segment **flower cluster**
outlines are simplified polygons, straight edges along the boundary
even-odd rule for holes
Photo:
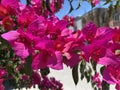
[[[48,89],[55,90],[55,89],[62,90],[62,84],[53,78],[49,79],[41,73],[38,73],[39,70],[49,68],[59,70],[63,69],[63,64],[64,64],[72,68],[76,66],[82,60],[89,63],[91,60],[98,64],[100,64],[104,66],[103,76],[103,80],[110,84],[116,84],[116,89],[119,90],[120,88],[120,61],[120,29],[112,29],[108,27],[97,27],[94,23],[90,22],[81,30],[77,30],[73,31],[68,28],[70,26],[74,26],[74,18],[66,16],[60,20],[53,14],[56,12],[62,7],[63,0],[50,0],[50,2],[46,0],[31,0],[30,5],[23,4],[18,0],[1,0],[0,7],[0,29],[1,27],[0,34],[1,34],[0,41],[0,61],[1,59],[0,66],[0,90],[4,90],[4,85],[5,81],[11,81],[12,79],[13,84],[17,84],[16,88],[27,87],[27,88],[37,84],[40,89],[44,90]],[[101,82],[99,78],[97,73],[93,79],[93,81],[98,83],[98,87],[101,88]]]
[[[54,16],[54,13],[58,11],[62,6],[63,0],[51,0],[49,3],[48,0],[31,0],[30,4],[28,5],[22,3],[18,0],[1,0],[0,5],[0,29],[1,27],[0,34],[1,34],[0,41],[0,50],[1,48],[0,55],[0,61],[1,59],[0,66],[0,90],[4,90],[4,85],[2,85],[12,81],[12,86],[15,88],[19,88],[26,87],[28,88],[33,86],[37,84],[39,88],[48,89],[56,89],[62,90],[62,84],[57,81],[53,78],[49,80],[46,76],[42,77],[44,76],[40,73],[37,73],[39,69],[43,69],[47,67],[50,67],[58,70],[63,68],[62,64],[63,60],[62,53],[64,41],[61,45],[62,40],[64,40],[63,35],[64,37],[64,31],[68,31],[67,26],[67,21],[61,20]],[[45,85],[50,84],[49,87]],[[6,43],[9,42],[9,44]]]

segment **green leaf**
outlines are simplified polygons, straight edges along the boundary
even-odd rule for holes
[[[84,73],[82,73],[81,76],[81,80],[85,79],[84,78]]]
[[[116,11],[117,9],[117,8],[120,4],[120,0],[118,0],[115,5],[114,7]]]
[[[104,81],[102,81],[102,90],[109,90],[111,88],[109,87],[110,85]]]
[[[85,72],[84,73],[86,66],[86,62],[82,61],[81,60],[80,69],[81,80],[85,79],[84,78]]]
[[[30,76],[31,76],[33,71],[32,70],[31,64],[32,64],[31,56],[29,56],[26,60],[26,62],[24,66],[25,70],[25,73]]]
[[[74,9],[72,5],[73,0],[68,0],[70,4],[70,9],[68,14],[72,12]]]
[[[96,68],[97,64],[92,60],[91,59],[91,64],[94,71],[96,72]]]
[[[79,80],[78,71],[78,65],[74,66],[76,67],[73,67],[72,72],[72,76],[75,84],[76,86]]]
[[[94,90],[97,90],[97,87],[94,87]]]
[[[80,73],[84,73],[85,67],[86,69],[86,62],[82,61],[81,60],[80,69]]]
[[[102,76],[103,74],[103,73],[105,66],[104,66],[100,68],[100,72]]]
[[[91,77],[88,72],[85,71],[85,77],[88,83],[89,81],[90,83],[90,77]]]
[[[31,0],[27,0],[27,5],[31,4],[31,2],[30,4]]]
[[[81,4],[80,0],[79,0],[78,5],[76,9],[76,10],[80,8],[81,5],[80,2]]]
[[[105,3],[102,5],[105,5],[109,3],[110,2],[112,1],[110,0],[105,0]]]
[[[46,76],[50,73],[50,72],[49,68],[44,68],[46,69],[41,69],[40,71],[41,75]]]
[[[112,3],[109,7],[108,14],[109,12],[109,16],[110,18],[113,12],[113,6]]]
[[[46,7],[48,11],[52,13],[52,11],[50,7],[50,0],[46,0]]]

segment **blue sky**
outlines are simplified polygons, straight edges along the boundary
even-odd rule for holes
[[[91,10],[94,9],[94,8],[92,8],[90,4],[88,2],[84,1],[85,2],[81,2],[81,7],[77,10],[72,11],[69,15],[70,16],[75,16],[73,17],[80,16],[81,16]],[[60,19],[65,15],[67,15],[70,9],[70,6],[68,0],[64,0],[64,3],[62,9],[58,12],[56,13],[56,17],[57,15]],[[73,0],[73,3],[72,4],[74,8],[77,8],[79,0]],[[101,1],[95,8],[97,7],[108,7],[108,5],[103,6],[103,2]],[[21,0],[22,3],[25,3],[26,0]]]
[[[92,9],[91,5],[87,2],[82,2],[81,5],[81,7],[77,10],[72,11],[69,15],[72,16],[80,16],[89,11]],[[69,10],[70,10],[70,6],[68,0],[63,0],[65,1],[63,5],[63,8],[55,15],[58,16],[60,18],[61,18],[65,15],[68,14]],[[74,0],[72,4],[74,8],[77,8],[78,4],[78,1],[80,0]]]
[[[105,8],[109,6],[109,4],[103,6],[103,3],[105,2],[101,1],[96,7],[92,8],[91,6],[88,2],[84,1],[85,2],[81,2],[81,7],[77,10],[72,11],[69,15],[70,16],[72,16],[76,17],[77,16],[81,16],[91,10],[97,7],[104,7]],[[70,6],[68,0],[63,0],[65,1],[63,5],[63,7],[57,14],[56,12],[56,16],[57,16],[61,19],[64,15],[68,14],[69,10],[70,10]],[[78,4],[79,0],[73,0],[73,4],[72,4],[74,8],[76,8]]]

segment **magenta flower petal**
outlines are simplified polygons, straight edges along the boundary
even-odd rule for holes
[[[79,55],[75,54],[73,54],[69,60],[68,59],[66,64],[72,68],[77,65],[80,61]]]
[[[116,80],[110,73],[108,69],[106,67],[103,73],[103,80],[110,84],[116,84],[117,81]]]
[[[108,41],[112,39],[113,31],[113,29],[106,27],[102,27],[98,28],[95,36],[96,40],[102,40],[104,43],[104,41]]]
[[[115,65],[119,63],[120,63],[119,59],[109,50],[106,50],[106,55],[104,57],[100,58],[99,59],[98,64],[107,65]]]
[[[1,4],[7,6],[5,7],[17,8],[19,7],[19,2],[18,4],[19,0],[1,0]]]
[[[35,48],[41,50],[49,50],[47,51],[52,50],[54,49],[53,44],[53,43],[50,39],[46,38],[41,38],[40,40],[39,38],[38,44],[35,45]]]
[[[60,51],[56,51],[55,53],[56,54],[48,58],[48,65],[47,66],[54,69],[58,70],[63,69],[63,66],[62,61],[63,63],[62,59],[63,61],[62,54]]]
[[[9,31],[9,32],[2,34],[1,37],[5,39],[9,42],[13,41],[17,39],[18,39],[18,38],[20,34],[16,31]]]
[[[32,69],[36,70],[41,69],[43,69],[47,67],[47,63],[48,53],[43,51],[44,52],[41,52],[33,56]]]
[[[66,28],[62,30],[61,35],[62,36],[67,36],[71,34],[72,32],[70,29]]]
[[[44,68],[45,65],[42,64],[42,67],[40,67],[39,63],[40,65],[40,61],[39,58],[42,58],[41,55],[38,54],[33,57],[32,66],[33,71],[34,70],[38,70],[39,68]]]
[[[115,85],[116,90],[120,90],[120,81],[116,84],[116,87]]]
[[[59,20],[56,24],[55,26],[57,30],[58,28],[61,32],[65,27],[66,29],[66,27],[68,23],[64,20]]]
[[[14,42],[14,44],[12,45],[16,54],[17,55],[24,59],[25,58],[29,56],[29,54],[28,50],[23,43],[18,42]]]

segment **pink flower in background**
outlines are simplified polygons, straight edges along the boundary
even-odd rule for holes
[[[5,77],[7,74],[7,73],[4,69],[0,69],[0,79]]]
[[[63,18],[64,21],[65,19],[68,23],[68,25],[73,26],[74,26],[74,17],[71,17],[67,15],[66,14]]]
[[[99,4],[100,0],[92,0],[92,4],[96,5]]]
[[[4,79],[0,79],[0,90],[4,90],[5,88],[3,84]]]
[[[7,74],[7,73],[4,69],[0,69],[0,90],[4,90],[5,88],[3,84],[3,83],[5,79],[4,78]]]

